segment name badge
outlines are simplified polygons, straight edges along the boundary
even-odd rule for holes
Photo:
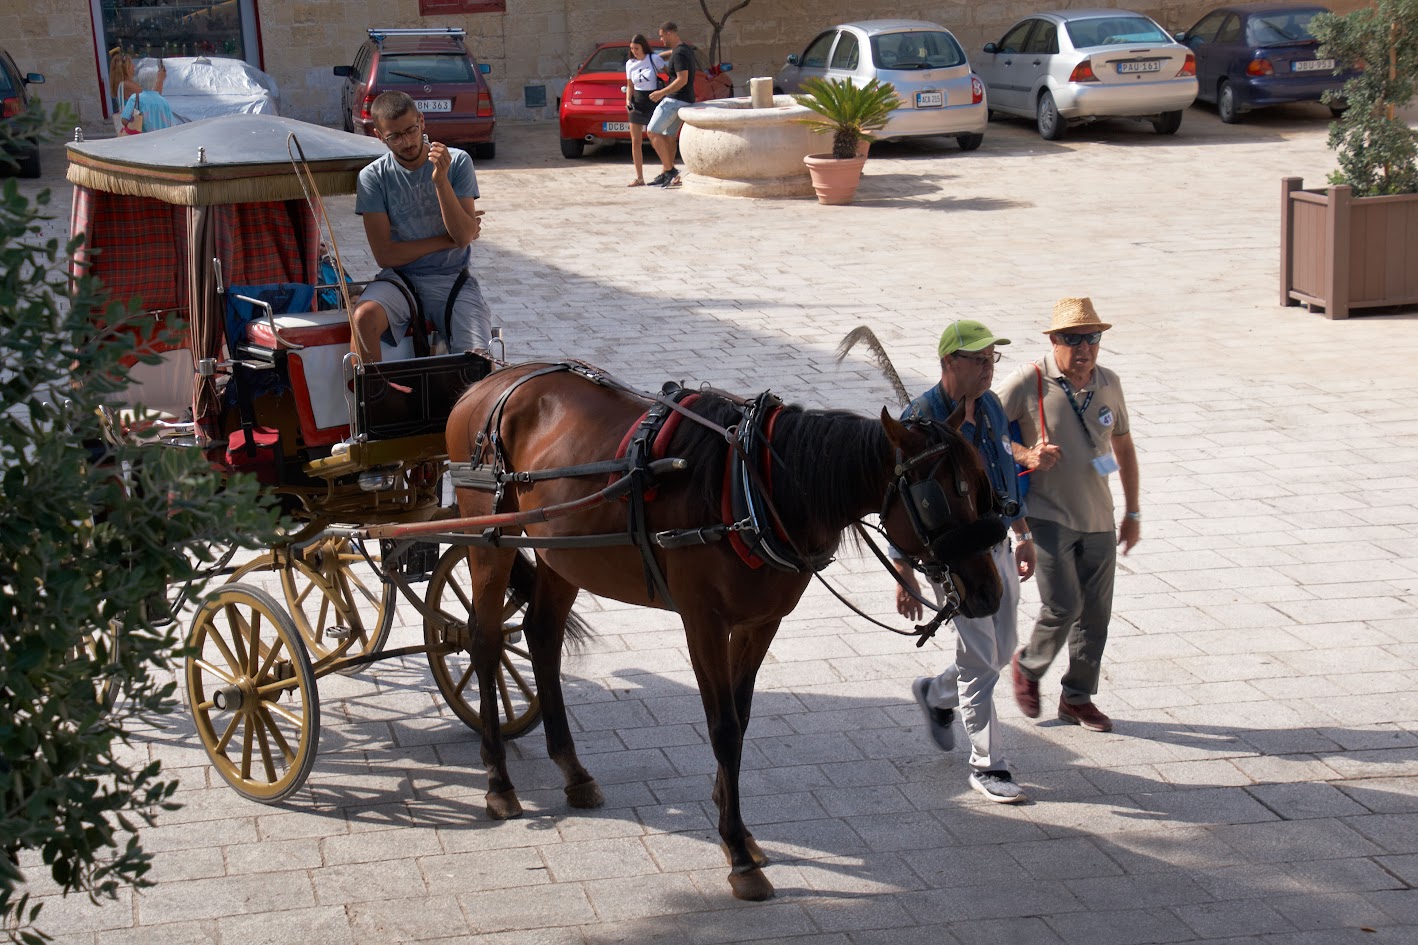
[[[1112,473],[1117,472],[1119,468],[1118,464],[1113,454],[1109,453],[1095,457],[1091,461],[1093,467],[1098,475],[1105,477]]]

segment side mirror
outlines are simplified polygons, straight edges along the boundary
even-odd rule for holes
[[[721,63],[719,68],[721,73],[733,71],[733,67],[732,63]]]
[[[489,64],[483,63],[479,63],[478,70],[481,74],[485,75],[490,74],[491,69]]]
[[[42,74],[36,73],[28,73],[25,77],[24,82],[27,84],[45,84],[45,78]]]
[[[1186,31],[1177,31],[1173,33],[1173,38],[1179,43],[1186,44]]]
[[[799,64],[799,58],[798,54],[794,53],[788,55],[786,58],[786,64],[795,66]]]
[[[996,54],[999,50],[997,44],[993,42],[991,42],[984,45],[982,51],[987,54]]]
[[[333,66],[333,74],[338,77],[350,77],[353,73],[352,67],[348,65]]]

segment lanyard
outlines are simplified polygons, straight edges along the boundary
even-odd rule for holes
[[[1080,424],[1090,446],[1097,452],[1097,446],[1086,423],[1084,415],[1096,391],[1088,391],[1081,407],[1076,403],[1074,390],[1066,379],[1059,376],[1056,381],[1064,393]]]

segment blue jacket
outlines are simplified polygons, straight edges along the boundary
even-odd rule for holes
[[[991,485],[1001,503],[1011,500],[1018,503],[1019,511],[1016,515],[1003,517],[1006,525],[1025,515],[1025,499],[1021,493],[1018,467],[1012,454],[1008,420],[998,396],[988,390],[977,400],[975,413],[976,421],[963,423],[960,432],[976,449],[981,457]],[[914,417],[946,421],[957,407],[938,383],[913,401],[901,414],[902,421]]]

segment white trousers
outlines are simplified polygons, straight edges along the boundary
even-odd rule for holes
[[[1001,669],[1009,663],[1017,644],[1017,607],[1020,595],[1020,580],[1009,540],[1004,540],[991,549],[992,558],[1000,574],[1003,591],[998,611],[992,616],[981,618],[958,616],[952,621],[956,631],[955,661],[929,684],[927,702],[935,708],[958,709],[971,744],[970,766],[977,771],[1006,769],[1000,736],[1000,727],[994,713],[993,696]],[[937,587],[937,600],[942,599],[941,589]]]

